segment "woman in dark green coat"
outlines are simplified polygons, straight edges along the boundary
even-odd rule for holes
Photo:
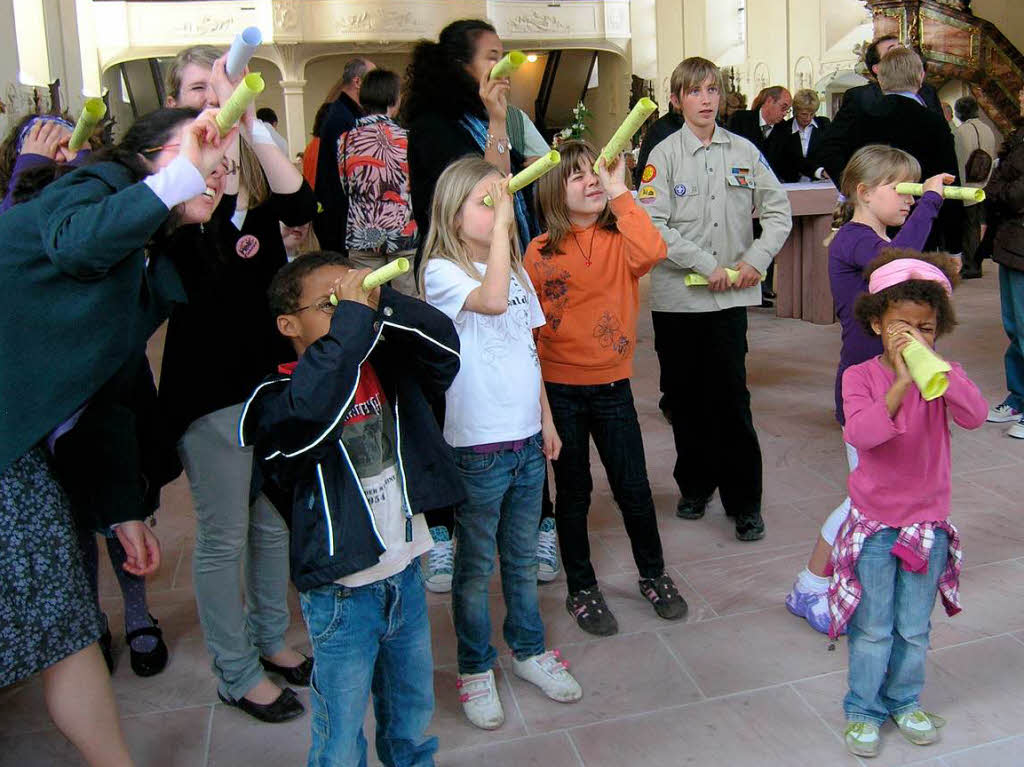
[[[0,541],[0,688],[41,671],[48,709],[56,725],[92,765],[130,765],[107,671],[97,641],[104,627],[83,568],[67,500],[50,467],[50,448],[59,435],[73,426],[87,404],[127,361],[142,351],[148,338],[183,294],[175,269],[165,259],[148,257],[147,246],[179,225],[208,221],[223,191],[222,158],[234,134],[221,138],[210,111],[178,110],[159,110],[138,120],[117,147],[97,154],[96,161],[53,182],[36,197],[0,215],[0,282],[6,294],[0,323]],[[125,568],[143,576],[159,564],[159,543],[142,522],[129,521],[117,528],[129,557]]]

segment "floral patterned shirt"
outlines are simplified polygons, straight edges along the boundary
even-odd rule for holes
[[[409,169],[407,157],[407,131],[384,114],[374,114],[360,118],[352,129],[342,134],[338,142],[338,166],[342,186],[349,200],[346,247],[352,250],[373,251],[383,255],[415,249],[418,241],[417,225],[412,216],[409,188]]]

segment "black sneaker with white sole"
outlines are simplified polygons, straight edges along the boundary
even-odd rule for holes
[[[575,619],[580,628],[587,633],[599,636],[609,636],[617,633],[618,629],[617,621],[609,609],[599,589],[595,586],[589,589],[584,589],[574,594],[569,594],[566,599],[566,609]]]
[[[639,580],[640,593],[650,602],[659,616],[668,620],[679,620],[685,617],[688,610],[688,606],[669,575],[664,573],[656,578]]]

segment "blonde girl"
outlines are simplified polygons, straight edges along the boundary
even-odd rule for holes
[[[533,331],[544,323],[542,310],[524,271],[516,239],[512,200],[502,173],[482,158],[470,155],[455,162],[440,175],[434,194],[420,282],[427,301],[454,321],[461,344],[461,368],[446,396],[444,438],[452,447],[468,498],[455,512],[456,546],[452,606],[457,639],[460,702],[469,721],[482,729],[496,729],[505,720],[492,671],[498,655],[492,644],[487,589],[498,553],[506,612],[503,635],[513,654],[512,671],[558,702],[579,701],[583,692],[556,651],[546,650],[537,594],[537,545],[546,458],[557,458],[560,447],[543,390]],[[483,202],[489,194],[494,205]]]

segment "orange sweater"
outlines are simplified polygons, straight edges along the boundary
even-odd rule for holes
[[[531,241],[524,258],[524,264],[539,297],[547,322],[538,330],[537,345],[544,381],[580,385],[604,384],[631,377],[639,299],[637,280],[667,256],[666,244],[648,216],[627,192],[609,202],[617,221],[618,232],[590,227],[586,229],[575,228],[562,242],[559,253],[545,257],[539,252],[549,235],[543,234]]]

